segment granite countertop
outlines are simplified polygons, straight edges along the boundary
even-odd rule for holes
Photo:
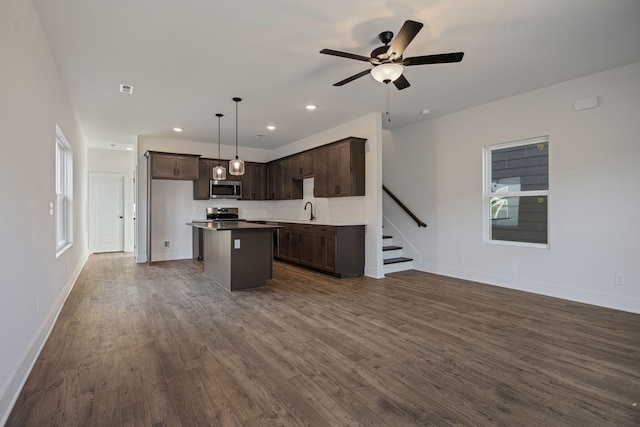
[[[186,225],[207,230],[219,231],[232,230],[240,230],[263,229],[268,229],[281,228],[280,226],[274,225],[261,224],[253,223],[242,221],[231,221],[217,222],[213,221],[203,222],[196,222],[186,223]]]
[[[246,222],[257,221],[272,223],[287,223],[306,224],[310,224],[323,226],[346,226],[363,225],[367,225],[363,222],[351,221],[322,221],[316,220],[312,221],[308,220],[293,219],[273,218],[267,219],[247,219]]]

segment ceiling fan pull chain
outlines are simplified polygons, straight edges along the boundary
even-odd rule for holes
[[[391,120],[390,111],[391,110],[390,105],[390,88],[388,82],[386,85],[387,93],[387,100],[386,98],[387,109],[386,113],[388,117],[388,122],[392,121]]]

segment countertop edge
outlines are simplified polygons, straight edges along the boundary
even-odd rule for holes
[[[258,218],[254,219],[246,219],[246,222],[251,222],[258,221],[272,223],[285,223],[302,224],[306,224],[324,226],[366,226],[367,224],[363,222],[336,221],[317,221],[289,219],[275,218],[276,219],[271,218],[269,219]]]
[[[188,226],[205,230],[220,231],[245,230],[254,230],[267,229],[282,228],[281,226],[275,225],[260,224],[245,222],[238,223],[212,222],[189,222],[184,224]]]

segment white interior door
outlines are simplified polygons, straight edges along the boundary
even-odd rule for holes
[[[90,225],[90,232],[91,252],[115,252],[124,251],[124,175],[90,173],[90,213],[89,217]]]

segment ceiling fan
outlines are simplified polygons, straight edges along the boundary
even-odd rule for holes
[[[353,59],[370,63],[375,67],[363,71],[336,83],[332,86],[341,86],[366,75],[370,73],[378,81],[386,84],[393,82],[397,89],[401,90],[410,86],[408,80],[403,76],[404,66],[460,62],[465,54],[460,52],[419,56],[406,58],[402,56],[406,48],[422,28],[424,24],[407,19],[394,40],[392,31],[385,31],[379,34],[379,39],[384,45],[373,50],[370,57],[328,49],[323,49],[319,53]]]

